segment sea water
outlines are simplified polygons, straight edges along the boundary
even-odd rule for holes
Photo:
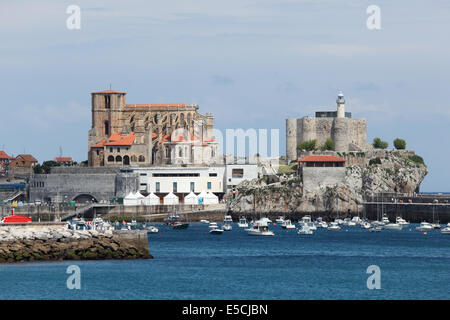
[[[313,235],[298,235],[296,230],[285,230],[278,226],[270,226],[276,235],[272,237],[250,236],[234,223],[232,231],[217,235],[209,234],[207,224],[193,223],[185,230],[173,230],[164,225],[157,225],[159,233],[149,235],[149,247],[154,259],[149,260],[36,262],[32,263],[0,264],[0,299],[450,299],[450,235],[442,235],[439,230],[425,233],[414,230],[416,225],[409,226],[400,231],[369,232],[359,227],[343,227],[341,231],[316,230]],[[77,265],[80,269],[80,289],[68,289],[67,280],[71,275],[65,272],[70,265]],[[373,264],[380,268],[380,289],[368,289],[367,280],[371,275],[367,273],[367,268]]]

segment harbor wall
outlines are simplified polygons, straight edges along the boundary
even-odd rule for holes
[[[1,229],[0,254],[0,263],[10,262],[33,261],[70,260],[94,260],[117,259],[146,259],[153,258],[149,251],[147,231],[134,230],[132,231],[115,231],[103,234],[85,231],[81,232],[74,231],[70,236],[62,232],[57,232],[53,229],[46,232],[32,233],[34,238],[30,239],[29,234],[20,236],[23,231],[23,226],[19,225],[12,225],[8,224],[9,230]]]

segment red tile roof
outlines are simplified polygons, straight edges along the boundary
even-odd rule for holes
[[[124,107],[129,108],[176,108],[181,107],[183,108],[189,106],[186,104],[128,104]]]
[[[71,157],[56,157],[55,160],[57,162],[71,162],[73,161]]]
[[[298,158],[298,162],[345,162],[345,160],[344,159],[329,155],[310,155],[303,158],[299,159]]]
[[[101,140],[100,142],[96,144],[91,146],[91,148],[103,148],[104,146],[107,142],[106,140]]]
[[[30,154],[19,154],[15,159],[21,158],[26,161],[31,162],[38,162],[37,159],[36,159]]]
[[[130,134],[126,136],[122,136],[121,134],[117,133],[115,133],[109,137],[109,141],[111,142],[105,143],[105,145],[110,146],[129,146],[133,144],[135,139],[135,135],[132,131]]]
[[[0,159],[6,159],[10,160],[14,159],[14,158],[7,155],[4,151],[0,150]]]
[[[106,90],[104,91],[93,92],[90,94],[126,94],[126,92],[122,92],[113,90]]]

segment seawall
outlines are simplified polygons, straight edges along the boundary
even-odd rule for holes
[[[130,231],[126,230],[100,232],[93,230],[79,230],[75,231],[57,227],[42,227],[37,224],[31,225],[25,227],[20,224],[9,225],[0,225],[0,262],[41,261],[64,260],[93,260],[116,259],[146,259],[153,258],[149,251],[147,232],[138,230]]]

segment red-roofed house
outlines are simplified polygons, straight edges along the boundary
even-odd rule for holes
[[[6,174],[11,160],[14,160],[14,158],[7,155],[5,151],[0,150],[0,176],[2,176]]]
[[[73,161],[72,157],[55,157],[55,161],[59,163],[69,163],[73,162]]]
[[[321,187],[332,187],[345,182],[345,160],[341,158],[331,155],[309,155],[302,158],[298,159],[298,173],[303,183],[304,192],[308,192]]]

